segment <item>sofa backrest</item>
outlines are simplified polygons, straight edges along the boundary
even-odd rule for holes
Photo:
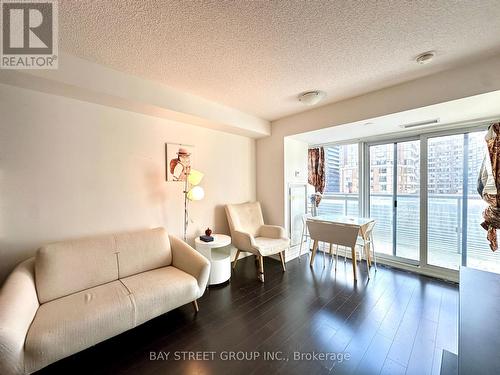
[[[163,228],[157,228],[155,229],[124,233],[119,234],[115,236],[117,252],[119,278],[130,276],[135,274],[154,269],[170,265],[172,262],[172,256],[170,243],[167,231]]]
[[[35,262],[35,277],[38,296],[40,304],[93,287],[100,285],[134,274],[170,265],[172,261],[170,245],[167,232],[164,228],[146,230],[130,232],[66,241],[46,245],[38,250]]]

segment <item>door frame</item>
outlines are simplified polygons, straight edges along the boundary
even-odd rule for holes
[[[324,147],[345,144],[358,144],[359,156],[358,160],[359,192],[359,216],[368,216],[369,210],[370,177],[369,154],[369,146],[374,145],[415,140],[420,140],[420,218],[419,261],[417,262],[404,258],[378,253],[377,258],[384,264],[409,271],[458,282],[458,271],[446,268],[428,264],[428,258],[427,254],[428,248],[427,243],[428,233],[427,229],[428,221],[428,197],[427,180],[428,170],[427,153],[428,139],[441,136],[461,134],[487,130],[488,126],[498,120],[494,120],[465,122],[439,130],[428,128],[413,130],[406,135],[391,134],[357,138],[340,142],[330,142],[313,145],[319,147]]]
[[[378,257],[391,259],[401,263],[405,263],[414,266],[420,266],[421,250],[421,243],[418,244],[419,252],[419,260],[410,259],[398,256],[397,253],[397,176],[397,144],[412,141],[420,141],[420,138],[417,134],[412,136],[402,137],[393,137],[374,141],[362,142],[365,155],[362,162],[365,163],[365,167],[363,171],[365,180],[363,196],[365,204],[361,205],[363,208],[362,216],[370,217],[370,213],[370,156],[370,147],[375,146],[393,144],[393,164],[392,187],[392,255],[377,253]],[[419,207],[420,222],[422,221],[420,212],[421,208],[421,204]],[[420,161],[419,168],[421,168],[421,162],[422,158],[420,154]],[[419,199],[420,199],[421,192],[420,190]],[[421,239],[419,235],[419,243]],[[421,185],[421,178],[419,182]]]
[[[363,204],[360,205],[362,208],[361,216],[369,216],[370,198],[370,164],[369,147],[375,145],[398,143],[409,141],[420,140],[420,203],[419,207],[420,215],[419,261],[379,253],[376,255],[391,265],[414,271],[455,281],[458,281],[458,271],[451,269],[434,265],[428,263],[428,187],[427,183],[428,175],[428,140],[431,138],[463,134],[467,134],[487,130],[490,122],[485,123],[484,122],[458,128],[435,131],[428,131],[418,135],[403,137],[392,136],[385,138],[379,138],[373,141],[367,140],[363,140],[359,143],[363,146],[364,153],[363,160],[364,167],[360,171],[363,175],[363,185],[364,191],[362,195]],[[466,222],[467,214],[467,209],[462,209],[462,222]],[[467,188],[468,181],[464,180],[464,188]],[[464,151],[464,162],[468,161]],[[468,238],[462,236],[462,242]],[[466,256],[466,252],[462,252],[462,257]],[[394,191],[393,196],[397,193]]]
[[[452,272],[458,277],[458,270],[456,270],[434,265],[428,263],[428,188],[427,184],[428,160],[427,161],[428,141],[430,138],[434,138],[457,135],[464,135],[464,140],[468,139],[468,134],[487,130],[490,123],[482,123],[471,127],[428,133],[421,135],[421,153],[425,153],[425,176],[421,174],[421,184],[424,176],[425,178],[425,197],[424,202],[421,202],[421,209],[425,209],[425,222],[421,221],[421,236],[425,231],[425,240],[421,245],[421,256],[425,255],[425,262],[420,265],[422,267],[439,272],[443,271]],[[461,248],[462,250],[460,266],[461,267],[467,255],[467,231],[468,199],[463,199],[462,200],[462,215],[461,213],[462,227]],[[462,167],[464,175],[463,177],[462,196],[463,198],[468,195],[468,150],[466,150],[464,144],[463,163]],[[423,224],[426,228],[422,228]]]

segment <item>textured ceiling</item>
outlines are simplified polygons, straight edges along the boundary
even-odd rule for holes
[[[296,100],[297,93],[318,88],[327,92],[326,103],[340,100],[416,78],[499,53],[500,49],[500,0],[348,1],[222,1],[100,0],[60,1],[60,49],[79,57],[170,86],[235,108],[271,120],[308,109]],[[436,50],[437,58],[428,65],[419,65],[413,62],[415,55],[428,50]]]

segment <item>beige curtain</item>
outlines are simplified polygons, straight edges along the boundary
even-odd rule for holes
[[[322,198],[320,194],[324,193],[325,183],[325,178],[324,155],[324,147],[314,148],[308,150],[308,183],[315,187],[315,193],[321,193],[316,195],[315,202],[317,208]]]

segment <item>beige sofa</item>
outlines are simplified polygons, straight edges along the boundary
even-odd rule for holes
[[[41,248],[34,257],[20,264],[9,277],[0,292],[0,375],[31,373],[61,359],[121,333],[182,305],[193,302],[197,311],[196,299],[204,293],[209,275],[210,263],[191,247],[175,237],[168,235],[164,228],[153,229],[56,243]]]

